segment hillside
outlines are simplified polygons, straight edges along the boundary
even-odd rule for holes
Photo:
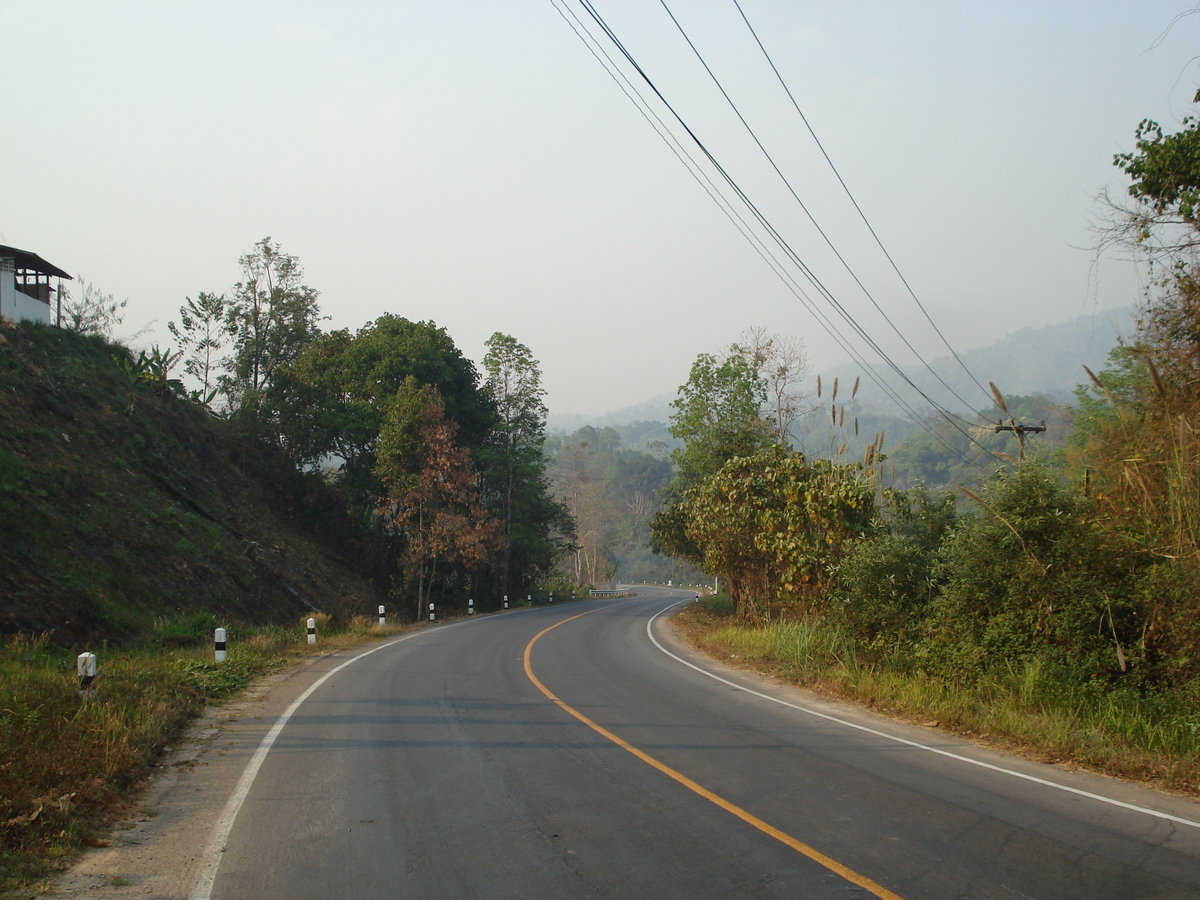
[[[194,633],[194,623],[214,617],[221,625],[291,623],[314,608],[340,616],[374,611],[376,591],[363,577],[338,499],[315,477],[302,476],[260,442],[133,371],[127,352],[102,340],[48,327],[5,324],[0,330],[0,632],[48,633],[62,646],[103,639],[119,645],[146,636]]]

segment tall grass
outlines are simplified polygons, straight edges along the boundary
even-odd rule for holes
[[[1096,680],[1081,682],[1064,679],[1062,673],[1036,660],[1011,665],[967,685],[918,673],[901,655],[861,651],[849,635],[821,619],[750,626],[736,623],[704,600],[675,619],[694,644],[718,657],[893,714],[1028,750],[1043,759],[1070,762],[1118,775],[1155,781],[1164,786],[1196,793],[1200,785],[1200,711],[1177,696],[1110,689]]]

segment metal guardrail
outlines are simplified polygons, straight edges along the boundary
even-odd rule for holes
[[[616,598],[629,596],[633,596],[635,592],[627,589],[614,589],[610,590],[600,589],[589,589],[589,596],[597,598]]]

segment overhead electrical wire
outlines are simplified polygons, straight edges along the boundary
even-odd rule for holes
[[[687,44],[756,145],[823,240],[872,305],[900,339],[931,375],[957,399],[969,408],[974,408],[972,404],[959,395],[925,359],[900,330],[846,260],[796,191],[788,178],[782,171],[687,33],[664,0],[660,0],[661,5]]]
[[[962,369],[990,400],[992,395],[979,381],[950,344],[913,289],[888,250],[884,245],[821,142],[746,15],[738,0],[733,0],[734,4],[755,41],[813,140],[872,237],[904,286],[930,325]]]
[[[712,166],[794,265],[801,271],[812,286],[838,313],[846,323],[878,356],[889,367],[954,428],[971,442],[988,454],[992,453],[959,424],[973,425],[950,412],[930,397],[899,367],[824,285],[709,150],[659,89],[589,0],[579,0],[582,7],[659,100],[667,109]],[[923,419],[904,403],[898,403],[917,424],[923,424]],[[955,448],[938,433],[926,427],[927,431],[961,456],[963,452]],[[863,364],[866,372],[872,375],[872,367]],[[889,395],[897,401],[896,394],[888,389]]]
[[[593,9],[588,13],[605,32],[606,36],[613,42],[659,98],[662,103],[670,110],[680,124],[692,139],[735,192],[746,206],[752,211],[759,220],[761,225],[768,230],[777,244],[787,253],[794,263],[804,271],[808,279],[839,312],[847,323],[858,332],[860,337],[869,344],[873,344],[872,340],[849,315],[807,268],[782,237],[765,218],[753,203],[744,193],[691,130],[640,67],[613,32],[607,26]],[[776,265],[771,268],[791,287],[798,298],[818,319],[839,345],[857,362],[861,365],[868,376],[874,382],[920,427],[953,452],[966,459],[962,451],[947,441],[944,436],[932,429],[925,421],[923,417],[918,414],[885,382],[878,377],[873,368],[865,363],[840,333],[835,326],[803,292],[790,276],[784,273],[780,264],[775,260]],[[882,350],[875,345],[876,352],[895,369],[901,377],[905,380],[933,406],[943,417],[947,417],[950,424],[966,437],[968,441],[974,443],[987,453],[992,452],[981,445],[970,435],[949,418],[945,410],[940,408],[936,403],[922,393],[892,361],[886,357]],[[739,229],[751,242],[758,250],[761,244],[756,235],[752,237],[744,229]],[[594,43],[599,43],[577,16],[571,14],[589,36]],[[641,100],[643,105],[649,106],[645,100],[621,72],[621,77],[634,91]],[[670,140],[682,148],[671,133]],[[655,119],[662,125],[662,120],[655,115]],[[683,150],[684,154],[691,160],[690,154]],[[611,58],[605,52],[604,56],[611,62]],[[698,168],[697,164],[692,159],[692,164]],[[586,9],[589,4],[581,3]],[[770,259],[774,259],[773,253]]]
[[[638,91],[570,7],[552,0],[554,7],[626,96],[673,153],[764,261],[847,354],[860,365],[869,378],[912,419],[935,439],[942,439],[866,362],[819,306],[814,303],[762,240],[724,197],[708,176]]]

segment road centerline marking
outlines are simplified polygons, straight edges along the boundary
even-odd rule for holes
[[[531,657],[533,647],[542,636],[559,626],[601,610],[592,610],[563,620],[544,629],[533,637],[526,646],[523,657],[526,676],[548,699],[586,726],[657,770],[710,802],[853,884],[884,900],[903,900],[900,896],[781,830],[728,801],[609,731],[559,698],[538,679],[532,668]]]

